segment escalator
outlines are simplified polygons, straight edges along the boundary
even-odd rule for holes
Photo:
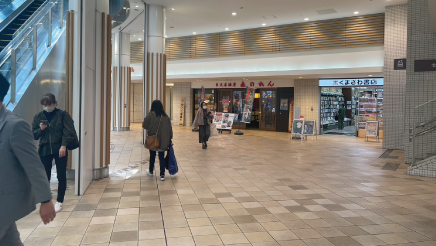
[[[18,14],[19,15],[3,29],[0,33],[0,53],[12,40],[14,36],[14,35],[31,16],[47,1],[45,0],[34,0],[25,10]]]
[[[8,17],[7,23],[0,23],[3,26],[0,32],[0,72],[11,84],[10,90],[6,96],[4,103],[6,108],[17,113],[21,116],[30,114],[29,109],[29,105],[34,107],[31,111],[40,110],[34,102],[38,98],[45,92],[51,91],[55,94],[62,89],[59,85],[65,70],[63,66],[65,54],[65,45],[66,14],[68,10],[69,0],[63,0],[52,1],[46,0],[36,0],[32,1],[22,0],[6,1],[0,0],[0,2],[9,2],[9,6],[0,5],[0,21],[4,21]],[[24,4],[9,16],[5,16],[6,8],[13,9],[14,5]],[[52,80],[58,82],[52,84]]]

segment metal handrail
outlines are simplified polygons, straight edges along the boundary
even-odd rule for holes
[[[417,128],[423,127],[429,124],[436,122],[436,117],[426,122],[418,124],[416,127]]]
[[[432,127],[427,129],[423,131],[416,133],[415,134],[416,137],[421,136],[434,131],[436,130],[436,126],[434,126]]]
[[[15,49],[24,38],[26,34],[28,33],[22,30],[24,30],[33,28],[50,10],[53,7],[54,3],[50,3],[47,1],[36,11],[40,11],[35,16],[31,17],[15,32],[13,36],[13,40],[0,52],[0,64],[2,64],[8,59],[11,54],[13,49]]]
[[[49,2],[49,0],[47,0],[33,13],[38,13],[33,17],[31,17],[24,22],[22,26],[16,30],[13,35],[13,39],[14,39],[24,30],[35,25],[47,14],[49,9],[51,9],[54,4],[53,2]]]
[[[430,103],[435,102],[436,102],[436,98],[433,99],[427,102],[422,104],[415,107],[415,109],[417,109]]]
[[[436,131],[436,125],[430,126],[425,129],[418,131],[418,129],[420,129],[436,122],[436,116],[435,116],[431,113],[429,117],[425,117],[426,118],[429,119],[427,118],[434,117],[429,120],[425,122],[418,123],[415,121],[412,122],[412,127],[413,128],[409,129],[410,133],[409,140],[411,142],[412,146],[412,154],[411,152],[412,157],[412,161],[411,166],[415,166],[416,160],[415,155],[415,151],[416,153],[415,147],[417,147],[416,143],[416,138],[433,132]],[[423,110],[419,108],[421,108],[436,102],[436,98],[417,106],[413,109],[418,113],[420,112],[416,110]],[[424,118],[424,117],[417,117],[417,119],[422,118],[420,119]],[[426,108],[423,109],[427,112],[429,110],[425,110]]]

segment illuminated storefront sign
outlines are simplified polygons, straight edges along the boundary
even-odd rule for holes
[[[384,79],[382,78],[360,78],[358,79],[320,79],[319,82],[319,86],[322,87],[346,87],[365,86],[383,86],[384,84]]]

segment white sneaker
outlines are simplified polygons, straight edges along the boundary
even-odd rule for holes
[[[59,202],[56,202],[55,205],[55,212],[57,213],[61,211],[63,207],[63,204]]]
[[[163,176],[160,176],[160,180],[163,181],[165,181],[165,176],[161,175]]]
[[[153,176],[153,173],[150,173],[149,169],[147,169],[146,172],[149,176]]]

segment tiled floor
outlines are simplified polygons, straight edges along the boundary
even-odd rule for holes
[[[36,212],[17,222],[25,245],[46,245],[143,246],[226,245],[241,246],[245,245],[266,246],[274,245],[291,246],[338,246],[403,245],[436,246],[436,180],[405,175],[407,165],[401,164],[397,171],[389,171],[380,169],[388,162],[401,163],[404,157],[401,152],[394,151],[391,155],[400,158],[379,158],[384,152],[379,143],[366,143],[360,138],[341,136],[319,136],[317,141],[290,140],[290,134],[258,131],[246,131],[244,136],[224,134],[211,138],[208,150],[202,150],[196,133],[191,132],[191,128],[174,127],[175,135],[175,150],[179,164],[179,173],[172,179],[168,176],[164,183],[146,175],[148,153],[140,144],[141,136],[137,125],[135,130],[127,133],[113,133],[112,140],[114,144],[110,178],[93,182],[83,197],[74,197],[69,190],[66,200],[65,208],[50,225],[44,226]]]

